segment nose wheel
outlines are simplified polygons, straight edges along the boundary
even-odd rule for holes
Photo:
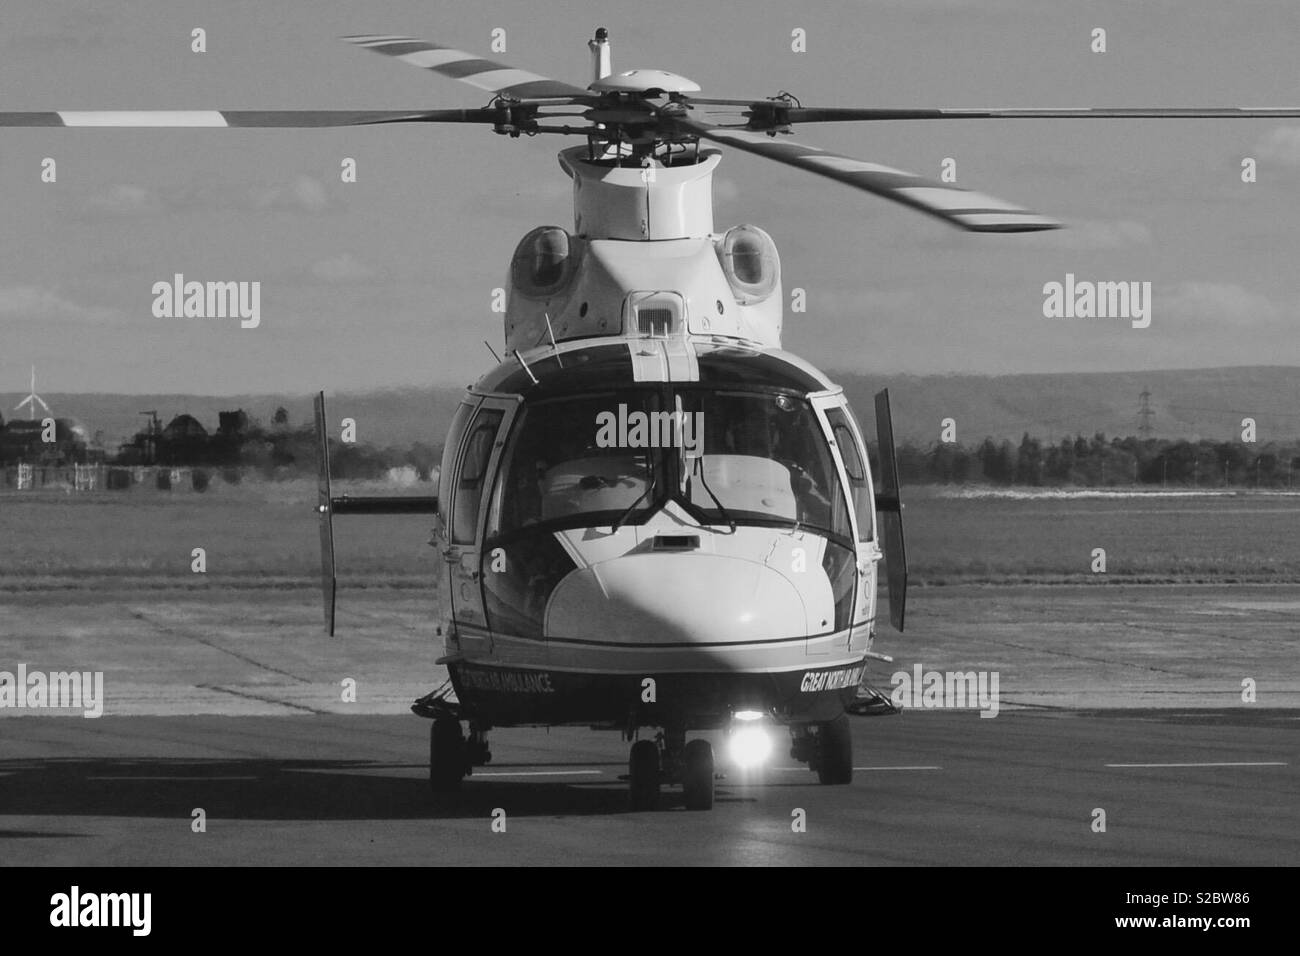
[[[674,730],[659,734],[655,740],[644,739],[636,741],[630,749],[628,775],[630,806],[633,811],[651,810],[657,806],[660,788],[663,783],[682,783],[685,807],[690,810],[712,810],[714,799],[715,762],[711,743],[703,738],[686,742],[684,731]]]
[[[840,785],[852,783],[853,774],[851,726],[848,716],[843,714],[833,720],[819,724],[816,739],[814,767],[821,785]]]
[[[686,808],[690,810],[711,810],[714,802],[714,773],[715,769],[713,749],[709,741],[697,738],[686,744],[683,754],[682,781]]]
[[[631,747],[629,759],[629,787],[631,810],[640,811],[653,809],[657,804],[660,786],[660,761],[659,748],[653,740],[643,739],[635,742]]]

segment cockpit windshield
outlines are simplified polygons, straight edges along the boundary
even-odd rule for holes
[[[489,516],[489,539],[508,536],[534,526],[566,527],[639,523],[672,498],[704,524],[799,526],[852,541],[852,533],[845,499],[822,427],[807,399],[773,391],[726,391],[686,386],[645,386],[533,401],[524,407],[511,430]]]
[[[852,539],[838,478],[823,431],[808,401],[783,394],[731,391],[681,390],[681,409],[703,426],[703,441],[695,453],[687,449],[684,498],[709,521],[762,522],[789,522]]]
[[[626,390],[535,402],[525,407],[514,427],[493,502],[489,527],[502,535],[528,526],[582,517],[596,521],[614,521],[639,501],[642,512],[652,506],[650,490],[663,466],[652,449],[618,441],[617,430],[601,429],[609,413],[640,419],[657,411],[662,397],[654,390]]]

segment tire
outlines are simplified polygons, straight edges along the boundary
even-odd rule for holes
[[[434,720],[431,728],[429,772],[430,785],[434,794],[444,794],[458,791],[467,768],[465,741],[459,721],[449,718],[439,718]]]
[[[819,783],[823,785],[845,785],[851,783],[853,778],[853,759],[851,733],[851,725],[847,715],[842,714],[834,720],[819,724],[819,732],[817,738],[818,751],[816,764]]]
[[[629,758],[629,786],[630,804],[633,811],[653,810],[657,805],[660,786],[660,768],[658,747],[653,740],[638,740],[631,747]]]
[[[711,810],[714,802],[714,756],[712,747],[709,741],[697,738],[687,743],[683,752],[683,773],[682,780],[686,809],[691,810]]]

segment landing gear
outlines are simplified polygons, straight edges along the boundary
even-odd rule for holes
[[[853,761],[851,737],[851,726],[847,715],[842,714],[834,720],[818,724],[811,767],[817,771],[820,785],[840,785],[852,783]]]
[[[457,791],[463,778],[470,769],[465,741],[459,720],[443,717],[434,720],[431,727],[429,773],[430,785],[433,792],[440,795]]]
[[[714,802],[714,758],[712,746],[708,740],[697,738],[687,743],[682,755],[682,782],[686,808],[690,810],[711,810]]]
[[[660,785],[660,761],[659,748],[655,741],[645,739],[634,742],[630,751],[629,762],[629,785],[631,809],[637,811],[653,809],[657,804]]]
[[[471,721],[469,737],[465,744],[466,752],[466,761],[469,766],[483,766],[489,764],[492,758],[488,738],[488,728]]]
[[[631,746],[628,775],[630,803],[633,810],[652,810],[657,804],[661,784],[681,782],[686,808],[693,810],[711,810],[714,802],[714,758],[712,746],[708,740],[698,739],[686,742],[684,729],[669,728],[657,734],[655,740],[641,739]]]

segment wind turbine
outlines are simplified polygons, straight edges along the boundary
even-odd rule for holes
[[[13,410],[18,411],[25,405],[29,405],[30,419],[34,421],[36,403],[39,403],[47,414],[51,411],[49,407],[39,395],[35,391],[35,369],[32,365],[31,374],[31,390],[29,395]]]

